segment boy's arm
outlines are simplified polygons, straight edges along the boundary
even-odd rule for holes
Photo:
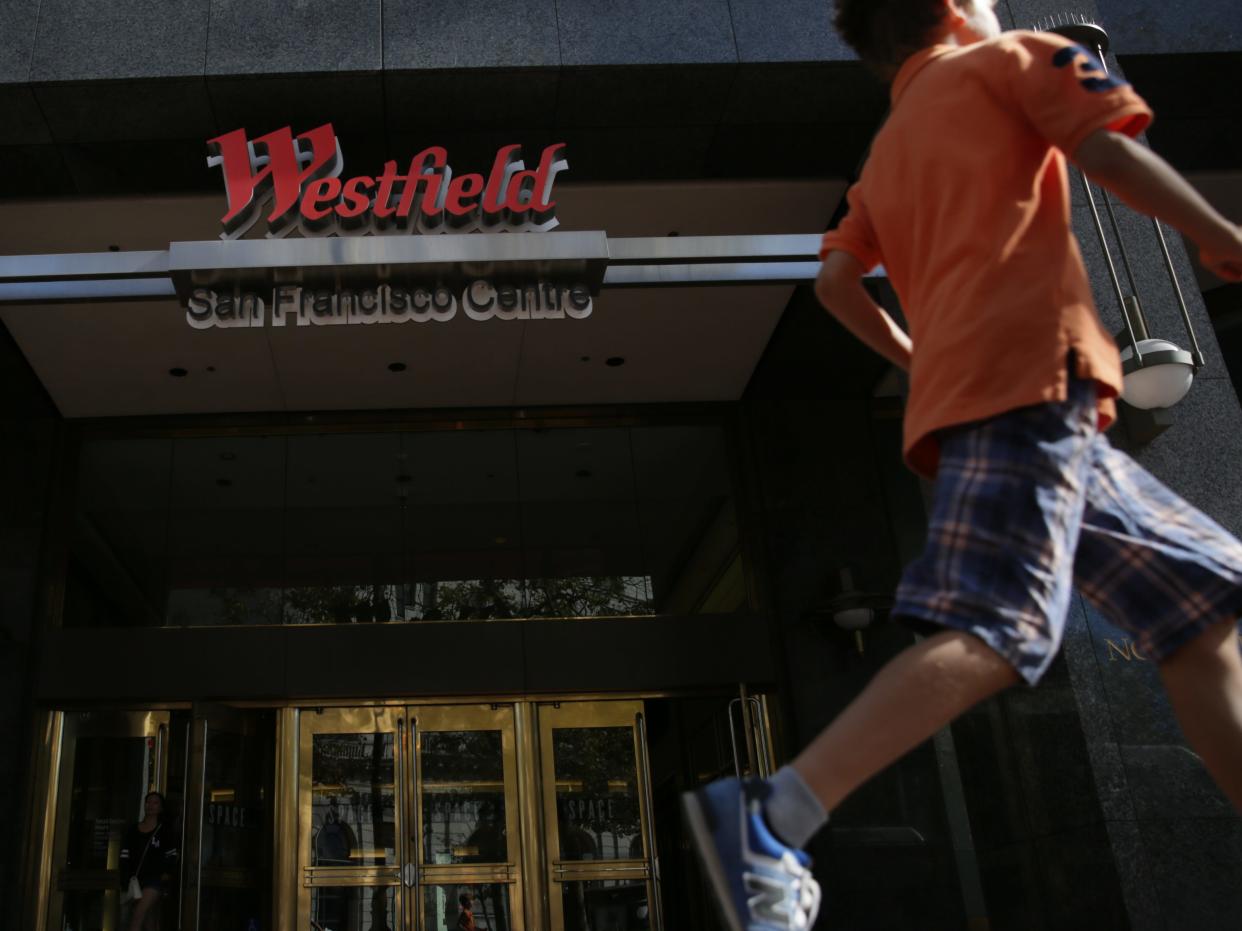
[[[870,296],[862,285],[861,278],[864,270],[856,258],[847,252],[836,250],[828,252],[815,283],[815,292],[822,305],[863,343],[904,371],[909,371],[912,345],[909,337]]]
[[[1103,129],[1091,133],[1078,147],[1071,157],[1090,179],[1115,193],[1131,207],[1167,223],[1186,235],[1199,247],[1202,261],[1207,270],[1228,281],[1242,281],[1242,230],[1219,214],[1166,162],[1150,149],[1121,134]]]

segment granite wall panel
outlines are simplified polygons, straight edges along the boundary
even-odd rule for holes
[[[206,45],[206,74],[214,75],[285,74],[312,74],[322,72],[378,72],[382,67],[381,0],[352,0],[348,3],[320,0],[210,0],[210,22]]]
[[[180,77],[203,74],[206,52],[210,0],[111,0],[105,4],[88,0],[42,0],[29,77],[30,82],[80,81]]]
[[[606,65],[723,63],[738,61],[728,0],[686,0],[680,3],[668,3],[656,0],[559,0],[556,6],[559,30],[561,61],[566,66]]]
[[[384,36],[384,68],[392,71],[539,68],[555,68],[561,63],[556,3],[552,0],[385,0],[383,12]]]
[[[38,14],[41,0],[6,0],[0,7],[0,84],[25,82],[29,76],[38,20]]]

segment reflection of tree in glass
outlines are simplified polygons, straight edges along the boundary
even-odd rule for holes
[[[372,623],[399,620],[461,620],[524,617],[597,617],[653,614],[649,576],[579,576],[529,580],[513,579],[442,580],[402,585],[391,584],[298,586],[280,590],[245,591],[231,588],[214,588],[209,591],[218,604],[221,624],[240,625],[282,616],[287,624]]]
[[[507,845],[504,796],[504,774],[501,732],[494,730],[423,732],[419,736],[421,777],[423,786],[423,829],[424,857],[429,862],[437,862],[437,856],[449,862],[504,862],[507,858]]]
[[[391,818],[394,780],[393,733],[315,734],[312,741],[312,782],[315,790],[312,802],[312,815],[318,832],[322,833],[338,822],[355,821],[355,827],[347,827],[350,849],[361,849],[356,837],[363,835],[363,847],[376,852],[360,860],[350,857],[350,865],[360,865],[365,862],[384,863],[387,859],[386,851],[393,843]],[[330,832],[343,833],[342,827],[332,827]],[[369,830],[363,831],[364,821],[369,823]],[[339,802],[344,810],[338,811]]]
[[[636,766],[632,727],[601,727],[597,728],[557,728],[552,732],[562,853],[565,859],[616,858],[642,857],[641,828],[636,779]]]

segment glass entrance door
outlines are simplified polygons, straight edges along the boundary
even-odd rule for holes
[[[81,712],[64,714],[58,783],[54,793],[56,809],[46,927],[60,931],[119,931],[123,918],[120,900],[120,853],[126,831],[143,818],[144,798],[149,791],[166,791],[169,767],[169,713],[165,711],[143,712]]]
[[[302,710],[299,740],[298,928],[304,931],[455,931],[466,907],[480,931],[659,931],[658,883],[641,700],[352,708]]]
[[[313,931],[453,931],[464,905],[472,910],[479,931],[520,931],[522,910],[513,705],[338,709],[303,712],[300,745],[300,861],[299,927]]]
[[[552,931],[646,931],[659,928],[658,884],[650,810],[651,806],[642,701],[541,704],[539,711],[550,914]]]

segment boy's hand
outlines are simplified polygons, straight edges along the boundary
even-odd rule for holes
[[[1219,244],[1200,244],[1200,261],[1208,271],[1228,282],[1242,282],[1242,228],[1235,225],[1232,228],[1232,242],[1227,237]]]

